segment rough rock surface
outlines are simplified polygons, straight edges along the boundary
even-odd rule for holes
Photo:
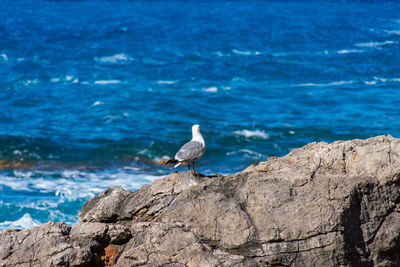
[[[272,158],[230,176],[194,177],[191,172],[173,173],[134,192],[130,192],[118,187],[108,189],[86,203],[78,215],[80,223],[70,227],[62,223],[47,223],[39,227],[23,230],[7,230],[0,232],[0,266],[90,266],[101,265],[128,266],[335,266],[400,266],[400,140],[389,136],[380,136],[364,140],[340,141],[332,143],[313,143],[293,151],[281,158]]]

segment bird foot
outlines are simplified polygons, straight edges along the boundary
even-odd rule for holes
[[[205,176],[199,173],[195,170],[192,170],[194,176],[197,177],[203,177]]]

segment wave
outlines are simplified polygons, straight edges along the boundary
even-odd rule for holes
[[[104,102],[99,101],[95,101],[91,106],[92,107],[99,106],[100,105],[104,105]]]
[[[8,57],[7,54],[2,53],[1,55],[0,53],[0,62],[3,61],[3,62],[7,62],[8,61]]]
[[[160,80],[156,82],[159,84],[165,84],[169,85],[177,83],[177,81],[169,80]]]
[[[233,82],[246,82],[246,79],[241,77],[236,76],[231,79]]]
[[[79,79],[71,75],[66,75],[65,80],[68,82],[74,83],[78,83],[79,81]]]
[[[204,93],[205,92],[215,93],[218,92],[218,88],[216,87],[211,87],[203,89]]]
[[[76,214],[86,201],[108,188],[115,186],[120,186],[128,190],[136,190],[145,184],[151,183],[155,180],[164,177],[163,173],[151,175],[143,173],[141,168],[136,168],[129,166],[110,171],[102,171],[92,172],[76,170],[48,171],[15,171],[3,172],[0,176],[0,191],[5,192],[6,198],[0,202],[0,216],[3,220],[8,219],[11,213],[14,219],[16,215],[22,217],[15,221],[6,221],[0,222],[0,229],[13,228],[17,227],[28,228],[49,220],[62,221],[73,224],[77,221]],[[35,215],[34,220],[29,214]],[[7,196],[13,196],[9,199]]]
[[[61,78],[59,77],[53,77],[48,80],[45,81],[53,83],[59,83],[61,82],[66,83],[70,83],[75,84],[80,82],[78,78],[74,76],[70,75],[66,75],[66,76]],[[35,79],[27,79],[21,80],[21,83],[25,85],[25,86],[36,85],[41,82],[43,82],[43,80],[39,80],[38,78],[33,78]],[[84,84],[84,82],[81,83]]]
[[[79,83],[79,79],[71,75],[67,75],[63,78],[57,77],[52,77],[50,80],[50,82],[54,83],[58,83],[62,81],[64,82],[73,83]]]
[[[134,59],[124,53],[119,53],[121,54],[116,54],[111,56],[95,57],[94,60],[99,63],[108,64],[125,64],[130,61],[133,61]]]
[[[219,57],[223,57],[228,55],[226,54],[225,54],[219,51],[218,51],[211,54],[215,55]]]
[[[385,41],[383,42],[373,42],[361,43],[355,44],[355,46],[360,47],[378,47],[392,44],[396,44],[399,42],[391,41]]]
[[[118,185],[127,189],[137,189],[144,185],[152,182],[156,179],[164,177],[161,175],[152,175],[140,173],[140,169],[133,169],[128,166],[112,172],[91,172],[76,170],[52,171],[13,171],[11,175],[1,175],[0,186],[11,188],[13,191],[24,192],[50,193],[62,200],[72,201],[77,199],[91,197],[105,189],[113,186]]]
[[[355,82],[351,80],[349,81],[338,81],[327,83],[308,83],[298,84],[295,86],[302,87],[317,87],[334,86],[338,86],[343,85],[352,84]]]
[[[6,229],[9,228],[31,228],[35,226],[38,226],[42,223],[37,220],[33,219],[29,213],[25,213],[22,217],[14,221],[8,221],[0,222],[0,230]]]
[[[111,84],[118,84],[122,82],[119,80],[97,80],[93,83],[96,84],[104,85]]]
[[[37,78],[35,79],[26,79],[22,81],[22,85],[23,84],[26,86],[34,85],[38,84],[39,80]]]
[[[264,157],[266,156],[262,154],[252,150],[246,149],[242,149],[240,150],[227,152],[226,155],[228,156],[240,154],[244,154],[246,157],[250,158],[259,159]]]
[[[259,55],[262,54],[258,51],[241,51],[236,49],[232,49],[232,52],[239,55]]]
[[[377,84],[377,81],[375,80],[371,81],[365,81],[363,82],[367,85],[372,85]]]
[[[243,129],[245,130],[235,131],[234,134],[246,137],[247,138],[255,137],[264,139],[268,139],[270,138],[269,134],[263,131],[258,130],[254,130],[254,131]]]
[[[355,49],[350,49],[346,50],[348,49],[345,49],[337,51],[337,54],[342,54],[357,53],[361,53],[365,52],[363,50]]]
[[[400,35],[400,30],[384,30],[386,33],[394,35]]]
[[[169,156],[165,155],[161,157],[156,157],[154,158],[154,162],[159,162],[164,160],[168,160],[171,159]]]
[[[386,78],[378,77],[374,76],[373,79],[373,80],[364,81],[364,84],[369,85],[374,85],[378,83],[378,82],[382,83],[391,82],[400,82],[400,78]]]

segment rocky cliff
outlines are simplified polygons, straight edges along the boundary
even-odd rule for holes
[[[0,232],[0,266],[186,266],[400,266],[400,140],[389,136],[379,136],[365,140],[340,141],[332,143],[313,143],[293,151],[281,158],[270,158],[266,161],[229,176],[194,177],[191,172],[173,173],[134,192],[130,192],[118,187],[110,188],[87,202],[79,213],[79,223],[70,227],[63,223],[47,223],[39,227],[23,230],[7,230]]]

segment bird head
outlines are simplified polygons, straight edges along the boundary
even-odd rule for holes
[[[199,125],[197,124],[196,124],[192,126],[192,139],[193,141],[197,141],[203,144],[205,144],[204,139],[201,133],[201,129]]]
[[[196,124],[192,126],[192,132],[195,133],[201,133],[201,129],[199,124]]]

